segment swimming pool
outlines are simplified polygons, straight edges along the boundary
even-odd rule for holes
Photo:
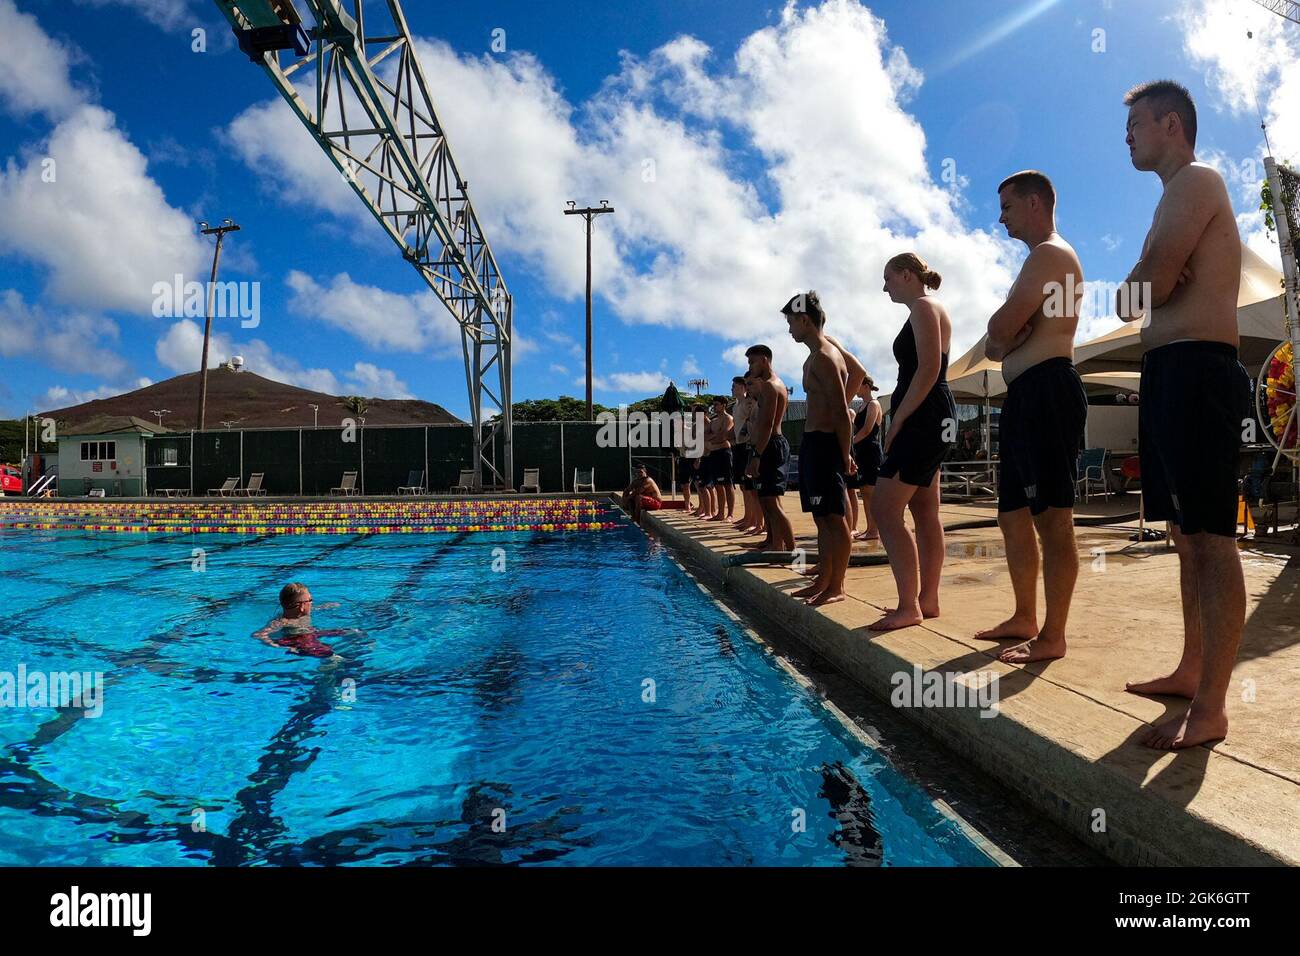
[[[82,709],[0,706],[0,865],[584,864],[589,865],[991,865],[964,830],[790,677],[657,546],[621,519],[617,528],[591,533],[546,532],[291,536],[169,533],[142,535],[8,529],[0,532],[0,603],[9,619],[0,648],[0,673],[103,672],[103,714],[89,718]],[[275,614],[278,588],[290,579],[307,582],[317,603],[341,602],[314,615],[341,661],[298,656],[250,637]]]

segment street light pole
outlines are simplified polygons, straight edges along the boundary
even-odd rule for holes
[[[224,235],[228,232],[239,231],[240,227],[227,217],[220,226],[210,228],[205,220],[199,223],[203,235],[217,235],[210,281],[208,290],[206,316],[200,373],[200,390],[198,407],[197,426],[200,431],[205,430],[206,394],[210,335],[213,315],[213,303],[217,273]]]
[[[569,210],[565,210],[565,215],[582,215],[585,221],[586,243],[586,410],[588,422],[594,421],[593,410],[592,318],[592,292],[591,241],[594,217],[601,214],[612,213],[616,210],[603,199],[599,208],[591,207],[577,210],[575,201],[568,201]]]

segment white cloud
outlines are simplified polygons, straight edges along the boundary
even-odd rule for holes
[[[348,394],[359,394],[365,396],[392,399],[412,399],[416,397],[409,390],[406,384],[398,378],[393,371],[379,368],[373,364],[357,361],[350,372],[345,373],[344,386]]]
[[[77,0],[81,4],[99,7],[116,6],[130,8],[163,29],[172,29],[183,26],[197,26],[197,19],[191,7],[190,0]]]
[[[553,374],[566,376],[570,373],[568,367],[557,363],[552,363],[549,367],[549,371]]]
[[[50,387],[37,401],[37,406],[47,411],[56,410],[86,403],[95,400],[112,397],[153,384],[152,380],[142,377],[127,386],[104,385],[94,389],[72,389],[58,385]]]
[[[666,389],[669,379],[660,372],[641,371],[643,372],[620,372],[605,376],[593,376],[593,390],[626,394],[636,394],[660,392]],[[574,385],[585,387],[585,378],[574,379]]]
[[[1291,23],[1253,3],[1242,3],[1235,0],[1186,0],[1175,17],[1184,34],[1185,49],[1195,64],[1205,68],[1208,83],[1221,97],[1220,107],[1254,118],[1257,100],[1265,115],[1274,151],[1277,156],[1300,160],[1300,124],[1294,120],[1300,110],[1300,32]]]
[[[41,114],[53,119],[60,119],[79,105],[85,98],[82,92],[75,88],[70,78],[70,66],[79,56],[74,50],[46,34],[35,17],[17,10],[13,0],[0,0],[0,97],[0,107],[21,118],[33,114]]]
[[[699,365],[694,355],[687,355],[683,361],[681,367],[681,374],[687,376],[696,376],[702,374],[702,370]]]
[[[159,185],[147,175],[145,156],[116,128],[113,114],[96,106],[82,106],[56,127],[44,145],[27,153],[24,164],[11,159],[0,173],[0,251],[38,263],[48,271],[48,295],[59,302],[94,308],[147,312],[153,297],[152,286],[178,273],[191,278],[206,277],[202,264],[209,255],[187,214],[169,205]],[[54,182],[43,181],[44,159],[53,159]]]
[[[59,311],[54,314],[37,304],[28,304],[17,290],[8,289],[0,292],[0,356],[34,358],[58,370],[74,374],[92,374],[109,380],[120,380],[130,372],[129,365],[111,346],[119,338],[116,324],[102,317],[78,311]]]
[[[407,352],[433,351],[450,355],[460,355],[460,328],[432,291],[406,295],[355,283],[347,273],[338,274],[324,286],[299,270],[292,270],[285,279],[293,294],[288,306],[292,312],[342,329],[373,348],[390,351]]]
[[[945,276],[943,295],[956,324],[954,348],[962,349],[978,338],[1012,280],[1018,248],[999,234],[964,227],[953,195],[928,174],[925,133],[903,106],[922,81],[902,50],[889,42],[883,22],[855,0],[829,0],[814,8],[785,7],[777,24],[750,35],[730,60],[721,60],[696,38],[680,37],[642,58],[624,53],[621,67],[589,102],[573,105],[551,75],[530,55],[463,57],[440,40],[416,43],[427,76],[438,76],[439,112],[490,242],[528,264],[556,295],[577,301],[583,289],[582,229],[563,213],[563,200],[611,201],[617,212],[598,220],[592,257],[596,288],[623,322],[693,328],[745,346],[761,340],[775,344],[786,335],[777,309],[796,287],[816,287],[831,313],[832,329],[889,383],[894,367],[888,344],[906,317],[880,291],[880,270],[891,254],[914,248]],[[279,100],[246,109],[229,127],[247,163],[282,194],[352,220],[362,207]],[[782,347],[777,353],[801,361],[799,351]],[[564,333],[543,330],[553,342]]]

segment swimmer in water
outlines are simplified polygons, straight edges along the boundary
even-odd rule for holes
[[[341,660],[331,647],[318,640],[322,636],[335,636],[348,632],[341,630],[322,631],[313,626],[311,618],[313,600],[310,592],[305,584],[294,582],[285,585],[280,593],[281,614],[272,619],[267,625],[255,633],[254,637],[271,646],[285,648],[298,655]],[[338,608],[337,601],[318,605],[317,610]]]

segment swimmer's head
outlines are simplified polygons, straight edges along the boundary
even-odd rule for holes
[[[745,397],[747,391],[746,376],[734,376],[732,382],[732,397],[738,400]]]
[[[281,606],[286,615],[297,616],[310,612],[312,597],[307,585],[297,582],[293,582],[285,585],[281,590],[279,597]]]
[[[925,294],[926,289],[939,289],[942,277],[914,252],[907,252],[895,256],[887,262],[884,272],[884,290],[894,302],[911,301]]]
[[[870,401],[873,397],[871,393],[879,390],[873,378],[869,373],[865,373],[863,381],[858,391],[858,395]]]
[[[725,396],[717,395],[712,400],[712,407],[715,414],[722,414],[726,412],[728,404],[727,400]]]
[[[1197,134],[1197,116],[1195,104],[1188,89],[1172,80],[1160,80],[1138,85],[1127,92],[1123,103],[1129,107],[1126,138],[1134,168],[1145,171],[1155,170],[1168,154],[1190,152],[1195,148]]]

